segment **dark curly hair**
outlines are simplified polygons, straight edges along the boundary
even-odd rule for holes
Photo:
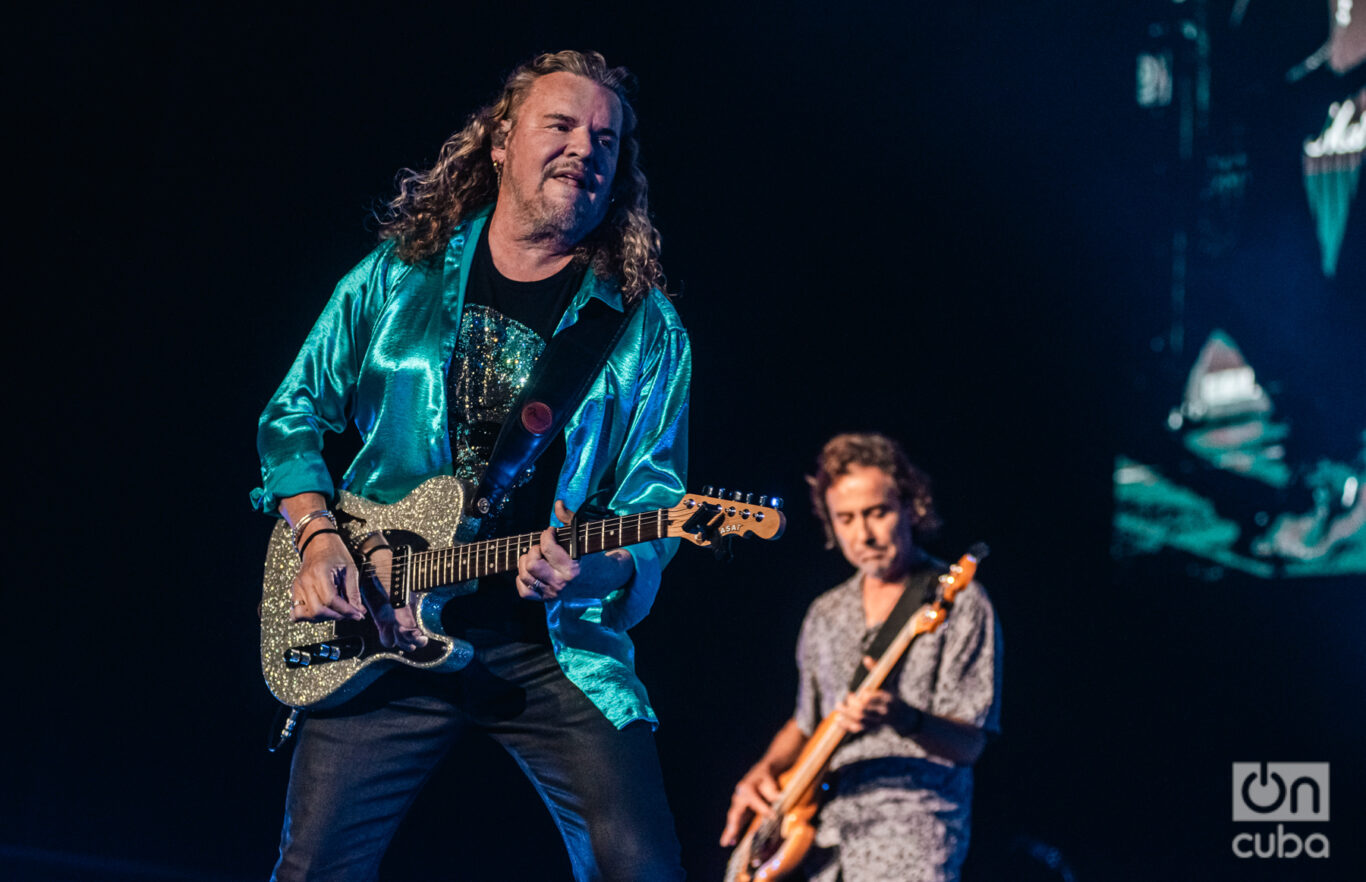
[[[915,518],[911,529],[916,541],[934,536],[943,524],[934,507],[931,477],[909,461],[902,447],[897,441],[879,433],[844,433],[831,438],[823,447],[817,458],[815,475],[807,476],[813,511],[823,526],[827,548],[834,548],[837,544],[826,501],[826,492],[836,479],[847,474],[852,466],[880,468],[894,479],[899,501],[910,508]]]
[[[399,192],[380,221],[380,239],[396,239],[398,257],[413,265],[444,250],[456,226],[474,212],[496,200],[499,185],[489,152],[503,142],[502,121],[513,121],[534,80],[549,73],[566,72],[582,76],[614,92],[621,102],[623,121],[617,169],[611,193],[612,202],[604,220],[576,249],[576,259],[589,263],[597,274],[618,280],[628,303],[636,301],[654,288],[664,291],[667,283],[659,260],[660,237],[649,216],[646,179],[638,164],[637,118],[628,98],[635,85],[634,76],[624,67],[609,68],[603,56],[596,52],[565,51],[541,55],[515,69],[506,80],[498,99],[472,114],[463,128],[443,143],[437,162],[427,171],[402,170],[398,181]]]

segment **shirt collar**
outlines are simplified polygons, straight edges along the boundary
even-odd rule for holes
[[[584,275],[584,279],[556,329],[557,333],[575,322],[579,313],[590,299],[597,299],[617,312],[623,312],[625,308],[620,287],[609,280],[601,277],[590,267]],[[463,270],[460,274],[461,291],[467,277],[468,261],[462,259],[466,244],[475,240],[481,233],[484,225],[493,212],[494,204],[490,203],[474,212],[458,226],[451,240],[450,249],[459,248],[463,254],[457,256],[448,252],[447,259],[448,265],[453,258],[460,261]]]

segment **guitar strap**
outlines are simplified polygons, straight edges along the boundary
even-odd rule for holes
[[[527,383],[504,423],[496,440],[487,466],[469,504],[469,514],[481,519],[486,529],[516,485],[518,479],[547,448],[582,402],[588,390],[620,338],[634,310],[631,306],[620,312],[596,298],[590,298],[579,312],[575,323],[552,337],[534,367]]]
[[[932,597],[932,590],[940,575],[949,572],[948,566],[938,560],[930,559],[924,568],[908,576],[903,592],[869,646],[862,654],[877,660],[884,654],[911,615]],[[860,661],[850,681],[850,692],[856,691],[869,673]]]

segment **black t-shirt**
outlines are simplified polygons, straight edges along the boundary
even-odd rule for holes
[[[537,333],[545,341],[549,341],[565,310],[580,286],[584,275],[584,267],[579,261],[572,261],[552,276],[539,280],[526,282],[511,280],[499,273],[492,259],[486,226],[477,243],[470,268],[465,297],[465,309],[472,304],[483,304]]]
[[[585,267],[575,260],[550,277],[526,283],[505,278],[495,267],[489,248],[486,228],[474,248],[465,294],[461,341],[455,357],[463,359],[460,371],[448,370],[448,415],[454,452],[458,444],[466,458],[486,465],[504,419],[515,403],[520,389],[515,382],[497,382],[510,372],[508,364],[518,363],[517,376],[524,376],[541,351],[548,342],[583,279]],[[448,633],[478,642],[500,636],[548,644],[543,603],[521,600],[515,591],[515,572],[485,578],[475,594],[454,599],[447,606],[442,619]],[[566,451],[561,432],[537,461],[531,479],[513,491],[491,535],[504,536],[543,530],[547,525]],[[465,333],[477,326],[478,334]]]

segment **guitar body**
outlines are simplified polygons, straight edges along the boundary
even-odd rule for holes
[[[783,815],[776,826],[776,850],[768,852],[759,821],[754,823],[733,852],[727,867],[725,882],[761,882],[780,879],[792,873],[801,863],[814,840],[815,830],[812,821],[819,806],[813,799]]]
[[[790,802],[792,806],[775,819],[755,818],[744,836],[734,850],[727,866],[725,882],[763,882],[780,879],[794,872],[805,857],[814,839],[815,831],[812,821],[819,808],[824,762],[820,762],[822,772],[799,793],[792,792],[800,783],[800,771],[814,761],[835,724],[833,717],[828,717],[820,724],[789,771],[779,776],[779,787],[790,798],[778,802]]]
[[[477,583],[468,581],[412,595],[411,602],[417,623],[429,640],[426,645],[410,654],[383,648],[371,616],[361,621],[291,622],[292,584],[301,566],[288,526],[282,519],[272,533],[266,556],[261,607],[261,665],[268,688],[281,703],[297,707],[324,708],[339,704],[361,691],[394,664],[439,671],[456,671],[466,666],[474,655],[470,644],[446,635],[441,628],[441,611],[451,598],[473,592]],[[387,506],[340,490],[336,511],[340,526],[354,550],[358,539],[374,531],[382,530],[390,545],[419,551],[450,545],[462,526],[466,486],[454,476],[438,476],[425,482],[401,501]],[[301,650],[308,650],[309,661],[300,665]],[[339,658],[328,659],[335,646]]]
[[[478,533],[478,519],[464,517],[467,486],[454,476],[439,476],[429,479],[396,504],[383,505],[341,490],[335,512],[339,528],[355,555],[366,538],[380,531],[394,552],[389,596],[409,605],[428,643],[413,653],[383,648],[371,617],[356,621],[292,622],[293,582],[301,567],[288,525],[281,521],[274,530],[267,549],[261,607],[261,663],[266,684],[277,700],[294,707],[327,708],[354,696],[395,664],[433,671],[457,671],[473,659],[473,646],[442,631],[442,610],[453,597],[472,593],[483,575],[515,572],[520,555],[539,545],[543,531],[456,544]],[[726,497],[713,496],[709,487],[704,495],[687,494],[672,507],[576,523],[555,529],[555,542],[573,557],[674,537],[703,547],[748,536],[774,540],[782,535],[786,525],[779,498],[733,492]],[[357,556],[362,575],[368,566]]]

